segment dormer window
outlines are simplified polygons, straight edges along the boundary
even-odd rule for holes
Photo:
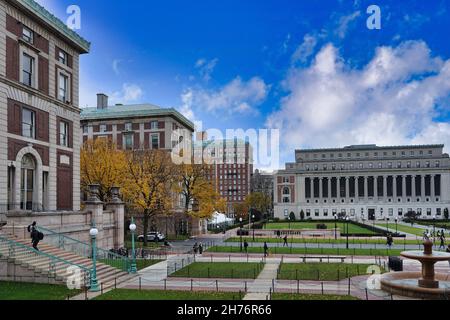
[[[31,44],[33,43],[34,38],[34,34],[32,30],[27,27],[23,26],[22,37],[23,40]]]

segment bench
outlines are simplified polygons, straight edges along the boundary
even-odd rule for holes
[[[303,260],[304,264],[305,263],[307,259],[319,259],[320,263],[321,262],[324,260],[330,261],[330,259],[333,260],[341,260],[341,263],[345,262],[346,256],[304,256],[300,258]]]

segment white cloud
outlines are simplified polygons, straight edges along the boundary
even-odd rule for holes
[[[345,37],[346,34],[350,23],[361,15],[360,11],[357,11],[353,13],[345,16],[342,16],[339,20],[338,26],[335,32],[341,39]]]
[[[306,147],[340,147],[351,144],[367,144],[390,145],[416,143],[448,143],[450,139],[450,122],[435,122],[437,107],[440,101],[448,99],[450,92],[450,59],[446,61],[433,57],[427,45],[421,41],[406,41],[395,47],[380,47],[376,49],[374,56],[368,64],[360,68],[353,68],[340,57],[337,49],[331,44],[325,45],[315,57],[312,63],[304,68],[291,68],[284,82],[284,86],[288,93],[281,101],[280,109],[267,116],[268,127],[280,128],[284,144],[281,149],[293,153],[293,148]],[[449,110],[448,106],[440,105],[440,109]]]
[[[135,102],[142,98],[144,92],[143,91],[140,86],[136,84],[124,83],[121,90],[113,92],[111,96],[111,102],[114,103],[121,103],[125,104]]]
[[[225,85],[215,90],[207,90],[202,88],[196,89],[189,89],[191,96],[192,94],[191,101],[194,106],[200,110],[208,112],[219,113],[223,113],[224,112],[230,114],[234,113],[247,114],[257,114],[255,107],[264,102],[267,96],[270,87],[259,77],[253,77],[248,81],[244,81],[239,77],[237,77]]]
[[[112,63],[112,68],[115,74],[118,75],[120,74],[119,65],[121,61],[120,59],[114,59]]]
[[[312,54],[315,47],[317,43],[317,39],[313,36],[306,34],[303,39],[303,42],[297,48],[291,58],[291,62],[294,63],[299,62],[304,63],[308,57]]]
[[[211,79],[211,75],[213,72],[218,62],[217,58],[210,60],[209,61],[203,58],[197,60],[195,66],[199,71],[199,73],[203,80],[207,82]]]
[[[192,107],[193,97],[193,91],[190,89],[186,89],[181,95],[182,104],[179,110],[185,117],[193,122],[196,121],[195,115]]]

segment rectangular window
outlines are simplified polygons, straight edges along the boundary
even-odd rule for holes
[[[81,128],[83,129],[83,134],[88,134],[88,127],[89,126],[85,125]]]
[[[35,138],[35,112],[30,110],[26,108],[22,108],[22,135],[25,137],[31,138]]]
[[[125,131],[132,131],[132,123],[125,123]]]
[[[59,48],[58,57],[58,61],[65,65],[68,65],[68,54],[62,50],[60,49]]]
[[[22,83],[28,86],[34,86],[34,70],[35,62],[34,58],[29,55],[23,52],[22,76]]]
[[[159,135],[155,134],[153,135],[151,135],[151,141],[152,149],[158,149],[159,147]]]
[[[63,146],[68,147],[69,145],[69,126],[67,122],[61,121],[60,122],[60,145]]]
[[[133,134],[127,134],[125,135],[124,136],[124,149],[127,150],[132,150],[133,148]]]
[[[101,124],[99,127],[99,131],[102,132],[106,132],[107,130],[107,126],[105,124]]]
[[[58,83],[58,100],[62,101],[63,102],[68,102],[69,100],[68,96],[69,80],[68,76],[65,75],[61,73],[59,74]]]
[[[150,128],[153,129],[158,129],[158,121],[151,121],[150,124]]]
[[[30,29],[27,27],[23,26],[22,35],[22,39],[27,42],[31,44],[33,43],[34,37],[34,32]]]

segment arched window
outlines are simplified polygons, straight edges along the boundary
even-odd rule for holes
[[[33,156],[28,154],[22,158],[21,169],[21,201],[20,208],[23,210],[33,210],[33,204],[35,185],[35,180],[36,164],[35,160]]]
[[[283,195],[290,195],[290,189],[288,187],[284,187],[286,188],[283,188]]]
[[[283,196],[282,201],[284,203],[289,203],[290,201],[290,188],[286,187],[284,187],[282,191]]]

